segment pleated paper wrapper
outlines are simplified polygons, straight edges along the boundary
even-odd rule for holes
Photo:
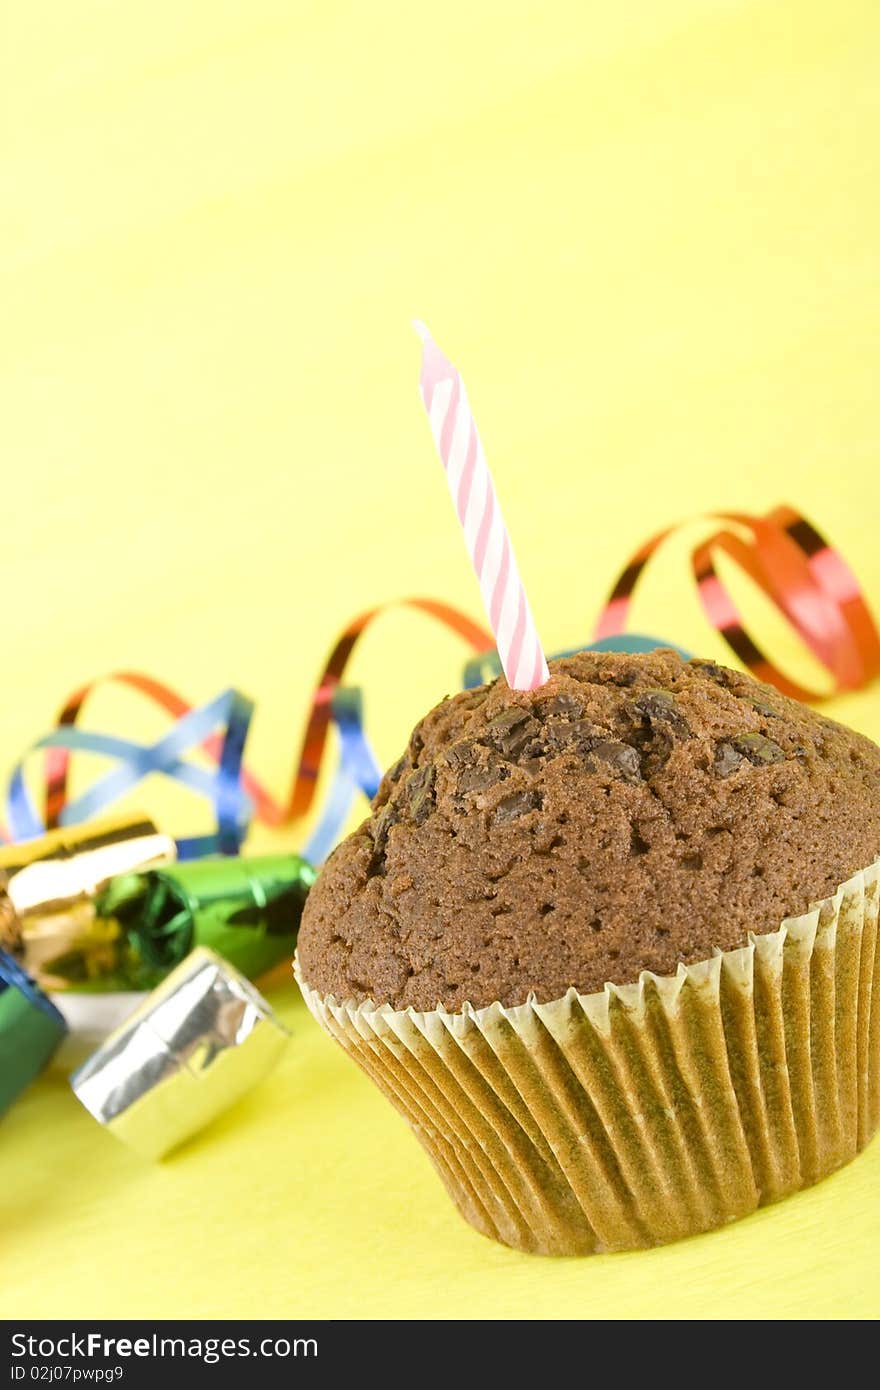
[[[880,950],[877,945],[880,859],[802,916],[788,919],[775,932],[749,936],[749,944],[661,977],[644,971],[637,983],[584,996],[573,990],[550,1003],[420,1012],[323,998],[296,974],[311,1012],[378,1085],[416,1132],[463,1216],[481,1232],[520,1250],[548,1254],[580,1254],[652,1246],[716,1227],[815,1182],[850,1160],[868,1141],[880,1121]]]

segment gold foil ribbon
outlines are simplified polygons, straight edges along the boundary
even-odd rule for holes
[[[176,858],[175,842],[145,817],[128,815],[96,820],[85,825],[53,831],[42,837],[0,848],[0,946],[15,956],[27,973],[48,990],[88,987],[89,981],[117,977],[119,989],[138,985],[136,980],[128,980],[127,936],[118,919],[98,916],[94,900],[116,876],[167,865]]]

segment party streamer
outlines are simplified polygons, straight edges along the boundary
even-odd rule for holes
[[[11,839],[29,839],[50,829],[91,819],[153,772],[175,779],[208,799],[216,809],[217,829],[214,834],[178,840],[178,854],[184,859],[214,852],[236,853],[249,823],[252,805],[241,777],[242,756],[254,704],[235,690],[227,690],[204,706],[192,709],[160,683],[135,673],[121,673],[110,678],[142,691],[179,716],[168,732],[152,746],[74,727],[74,719],[97,682],[77,693],[65,707],[57,729],[40,739],[35,747],[63,757],[50,760],[47,787],[47,812],[45,824],[37,812],[26,789],[22,761],[13,769],[7,803]],[[117,767],[73,801],[67,801],[66,788],[70,755],[75,751],[97,753],[117,760]],[[186,761],[181,754],[199,745],[212,753],[218,766],[213,773]],[[212,733],[220,724],[224,732],[218,737]]]
[[[147,776],[159,773],[186,785],[211,803],[217,824],[214,833],[178,840],[178,857],[187,859],[213,853],[238,853],[252,818],[274,828],[300,821],[311,810],[331,723],[339,733],[340,758],[321,816],[304,851],[315,863],[324,858],[339,836],[356,795],[374,796],[381,775],[363,730],[361,692],[340,684],[358,640],[376,619],[393,608],[411,608],[437,621],[481,651],[492,641],[487,631],[451,605],[428,598],[415,597],[392,601],[361,613],[349,623],[330,651],[311,700],[299,757],[288,798],[275,800],[242,763],[254,703],[232,688],[197,710],[165,683],[143,673],[120,672],[78,688],[63,705],[57,728],[36,743],[30,751],[46,750],[45,819],[41,818],[28,793],[24,778],[24,758],[13,769],[7,799],[8,839],[24,839],[97,815]],[[83,730],[76,726],[92,694],[106,683],[122,684],[173,716],[176,721],[157,743],[149,747],[115,736]],[[119,766],[73,802],[68,794],[71,759],[75,752],[93,752],[114,758]],[[185,760],[181,754],[198,746],[217,766],[208,771]]]
[[[179,841],[180,858],[239,851],[252,819],[274,828],[298,823],[312,810],[331,726],[338,734],[338,760],[314,828],[302,852],[313,863],[321,862],[339,839],[357,796],[374,796],[381,774],[364,731],[363,692],[342,682],[353,652],[368,627],[393,608],[408,608],[432,618],[463,639],[476,653],[465,665],[464,684],[468,688],[499,676],[500,662],[487,630],[448,603],[417,596],[374,607],[352,619],[333,646],[312,695],[290,789],[286,798],[274,799],[243,762],[254,704],[234,688],[195,708],[164,683],[142,673],[124,672],[105,677],[148,699],[174,719],[168,731],[152,745],[78,727],[91,694],[106,682],[97,681],[81,687],[65,702],[56,727],[30,750],[45,750],[44,816],[40,815],[26,788],[23,758],[12,771],[8,796],[9,836],[24,839],[98,815],[148,775],[158,772],[185,785],[210,803],[216,824],[213,832]],[[833,693],[863,688],[880,670],[880,634],[854,575],[842,557],[811,523],[789,507],[778,507],[763,518],[736,512],[714,514],[724,525],[694,549],[690,560],[704,612],[741,662],[759,678],[800,699],[815,703],[825,695],[794,682],[765,654],[747,630],[716,570],[715,555],[725,553],[772,601],[833,678]],[[634,593],[659,547],[686,522],[651,537],[624,567],[601,613],[592,647],[645,652],[665,643],[659,638],[624,633]],[[74,800],[69,799],[70,758],[83,751],[112,757],[117,765]],[[199,747],[213,767],[196,766],[186,755]]]
[[[702,606],[709,620],[741,662],[761,681],[774,684],[785,694],[806,702],[817,702],[829,694],[794,682],[768,657],[751,636],[717,572],[713,556],[720,550],[738,565],[786,617],[793,628],[833,678],[832,694],[861,689],[880,672],[880,635],[855,576],[843,558],[808,520],[788,506],[779,506],[763,517],[736,512],[720,512],[704,518],[729,523],[693,550],[691,564]],[[690,523],[683,522],[662,531],[643,544],[623,569],[600,616],[595,635],[601,639],[624,631],[633,596],[650,560],[667,538]]]

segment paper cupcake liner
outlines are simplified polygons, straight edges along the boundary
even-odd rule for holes
[[[802,916],[788,919],[773,933],[749,936],[749,944],[661,977],[644,971],[636,984],[582,996],[573,989],[553,1002],[421,1012],[322,997],[296,974],[310,1011],[379,1086],[414,1129],[464,1217],[483,1233],[521,1250],[549,1254],[577,1254],[652,1246],[715,1227],[815,1182],[848,1161],[866,1144],[880,1121],[880,952],[877,948],[880,859]]]

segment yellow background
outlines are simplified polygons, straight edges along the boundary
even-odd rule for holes
[[[60,701],[79,681],[122,666],[150,670],[199,702],[235,682],[259,702],[249,759],[271,788],[285,791],[308,692],[332,636],[361,607],[409,593],[438,595],[479,616],[479,602],[417,395],[418,348],[409,319],[421,315],[464,373],[547,649],[586,641],[606,586],[630,550],[657,526],[715,507],[763,510],[785,498],[824,524],[879,602],[877,374],[880,7],[872,0],[649,0],[416,4],[203,0],[198,3],[22,0],[6,5],[2,355],[3,768],[50,726]],[[879,1313],[880,1146],[824,1185],[718,1234],[645,1254],[549,1263],[492,1246],[461,1223],[417,1147],[391,1109],[319,1031],[282,977],[270,989],[296,1037],[274,1078],[166,1165],[147,1167],[101,1131],[70,1097],[58,1072],[33,1087],[0,1124],[0,1274],[3,1316],[854,1317]],[[367,636],[352,675],[366,687],[371,733],[383,762],[397,754],[416,715],[457,684],[463,647],[424,619],[393,614]],[[673,544],[638,602],[635,625],[722,657],[685,577],[684,552]],[[135,698],[104,694],[92,706],[91,724],[147,736],[163,727]],[[183,832],[206,828],[198,803],[151,785],[138,798]],[[880,737],[877,688],[832,704],[831,711]],[[253,837],[255,846],[301,844],[299,831]]]

